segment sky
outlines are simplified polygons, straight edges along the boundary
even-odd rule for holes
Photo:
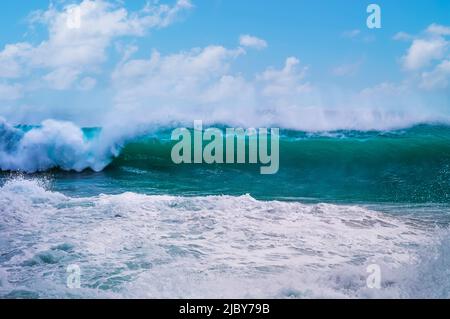
[[[99,126],[111,121],[142,122],[168,122],[203,118],[211,122],[229,122],[245,125],[276,125],[299,129],[376,128],[382,122],[388,126],[399,126],[414,122],[448,119],[450,114],[450,2],[445,0],[388,1],[335,0],[321,1],[291,0],[178,0],[144,1],[87,0],[77,1],[18,0],[1,2],[0,63],[0,117],[14,124],[37,124],[47,119],[70,121],[82,126]],[[366,22],[369,14],[366,9],[373,2],[381,8],[381,28],[369,29]]]

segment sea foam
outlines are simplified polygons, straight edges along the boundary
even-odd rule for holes
[[[154,196],[132,193],[76,198],[47,190],[44,184],[35,180],[14,179],[7,182],[0,190],[0,239],[2,284],[0,291],[1,296],[33,295],[41,297],[71,296],[84,297],[196,297],[200,298],[237,297],[311,298],[316,297],[346,298],[375,297],[444,297],[449,287],[447,272],[449,260],[444,256],[448,248],[447,232],[416,220],[395,217],[357,206],[344,206],[325,204],[307,205],[297,202],[260,201],[248,196],[214,196],[192,197]],[[66,267],[75,264],[82,269],[82,288],[74,291],[66,287]],[[382,271],[381,290],[369,289],[366,284],[367,265],[378,264]]]

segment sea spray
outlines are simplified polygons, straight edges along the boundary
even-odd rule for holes
[[[54,168],[59,168],[63,170],[71,170],[79,172],[89,168],[95,171],[101,171],[110,163],[113,157],[119,154],[116,141],[110,141],[103,139],[101,134],[86,134],[86,132],[72,123],[52,120],[45,120],[41,125],[22,130],[11,126],[3,121],[0,124],[0,169],[4,171],[21,171],[29,173],[48,170]]]

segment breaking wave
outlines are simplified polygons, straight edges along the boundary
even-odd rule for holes
[[[0,171],[20,171],[30,173],[57,168],[68,171],[72,170],[78,172],[88,169],[100,172],[117,158],[132,161],[141,157],[147,151],[163,158],[170,159],[170,127],[155,126],[151,129],[147,126],[124,129],[109,127],[102,129],[82,129],[72,123],[48,120],[37,126],[12,126],[0,118]],[[369,131],[342,130],[310,132],[302,131],[282,130],[281,145],[283,157],[298,162],[303,160],[310,161],[320,160],[325,154],[348,160],[352,159],[369,161],[373,156],[380,161],[391,158],[397,158],[402,160],[427,157],[431,159],[447,159],[450,155],[450,126],[440,125],[417,125],[409,128],[393,130]]]
[[[271,190],[270,198],[291,197],[317,197],[327,199],[398,202],[432,202],[447,203],[450,199],[450,126],[440,125],[422,125],[390,131],[353,131],[309,132],[282,130],[280,144],[280,170],[277,175],[264,178],[254,173],[256,165],[221,166],[199,165],[184,167],[173,164],[170,157],[171,149],[175,142],[170,140],[171,128],[131,128],[127,131],[106,129],[81,129],[71,123],[50,120],[33,127],[15,127],[0,121],[0,170],[31,173],[52,170],[80,172],[84,170],[107,171],[112,180],[117,177],[130,180],[128,186],[149,184],[151,180],[159,179],[153,183],[160,188],[170,174],[173,186],[167,185],[168,189],[174,187],[182,193],[195,187],[200,191],[196,194],[243,194],[248,193],[266,195],[266,191],[256,189],[256,182],[265,186],[268,182],[278,184],[277,188]],[[215,176],[227,182],[232,190],[217,189]],[[251,178],[255,182],[251,185],[244,177]],[[198,174],[204,177],[197,181]],[[134,191],[133,187],[125,189]],[[213,192],[205,191],[206,187]]]

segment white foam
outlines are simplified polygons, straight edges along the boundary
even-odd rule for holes
[[[0,135],[5,136],[4,140],[0,140],[0,170],[19,171],[23,171],[29,173],[40,171],[45,171],[52,168],[59,168],[67,170],[81,171],[85,169],[90,168],[96,171],[100,171],[109,164],[113,156],[117,155],[118,151],[115,147],[117,141],[114,141],[98,138],[91,140],[86,139],[81,129],[72,123],[49,120],[43,122],[41,126],[33,128],[26,132],[23,132],[13,127],[0,119]]]
[[[429,296],[432,291],[443,291],[446,287],[438,287],[434,290],[416,279],[420,272],[434,271],[429,265],[425,266],[423,256],[425,250],[427,261],[441,258],[441,241],[432,227],[390,216],[356,206],[306,205],[297,202],[259,201],[249,196],[234,197],[228,196],[194,197],[151,196],[129,193],[82,198],[73,198],[49,191],[36,181],[12,180],[0,189],[0,204],[1,218],[0,239],[2,254],[9,255],[0,265],[15,283],[42,296],[63,296],[74,295],[82,297],[102,296],[125,297],[274,297],[278,298],[321,297],[344,298],[351,297],[410,297],[424,286],[423,294]],[[82,270],[82,289],[78,291],[65,288],[65,268],[69,264],[79,264]],[[372,263],[380,264],[383,273],[381,290],[372,290],[366,287],[366,267]],[[432,285],[449,285],[442,280]]]

